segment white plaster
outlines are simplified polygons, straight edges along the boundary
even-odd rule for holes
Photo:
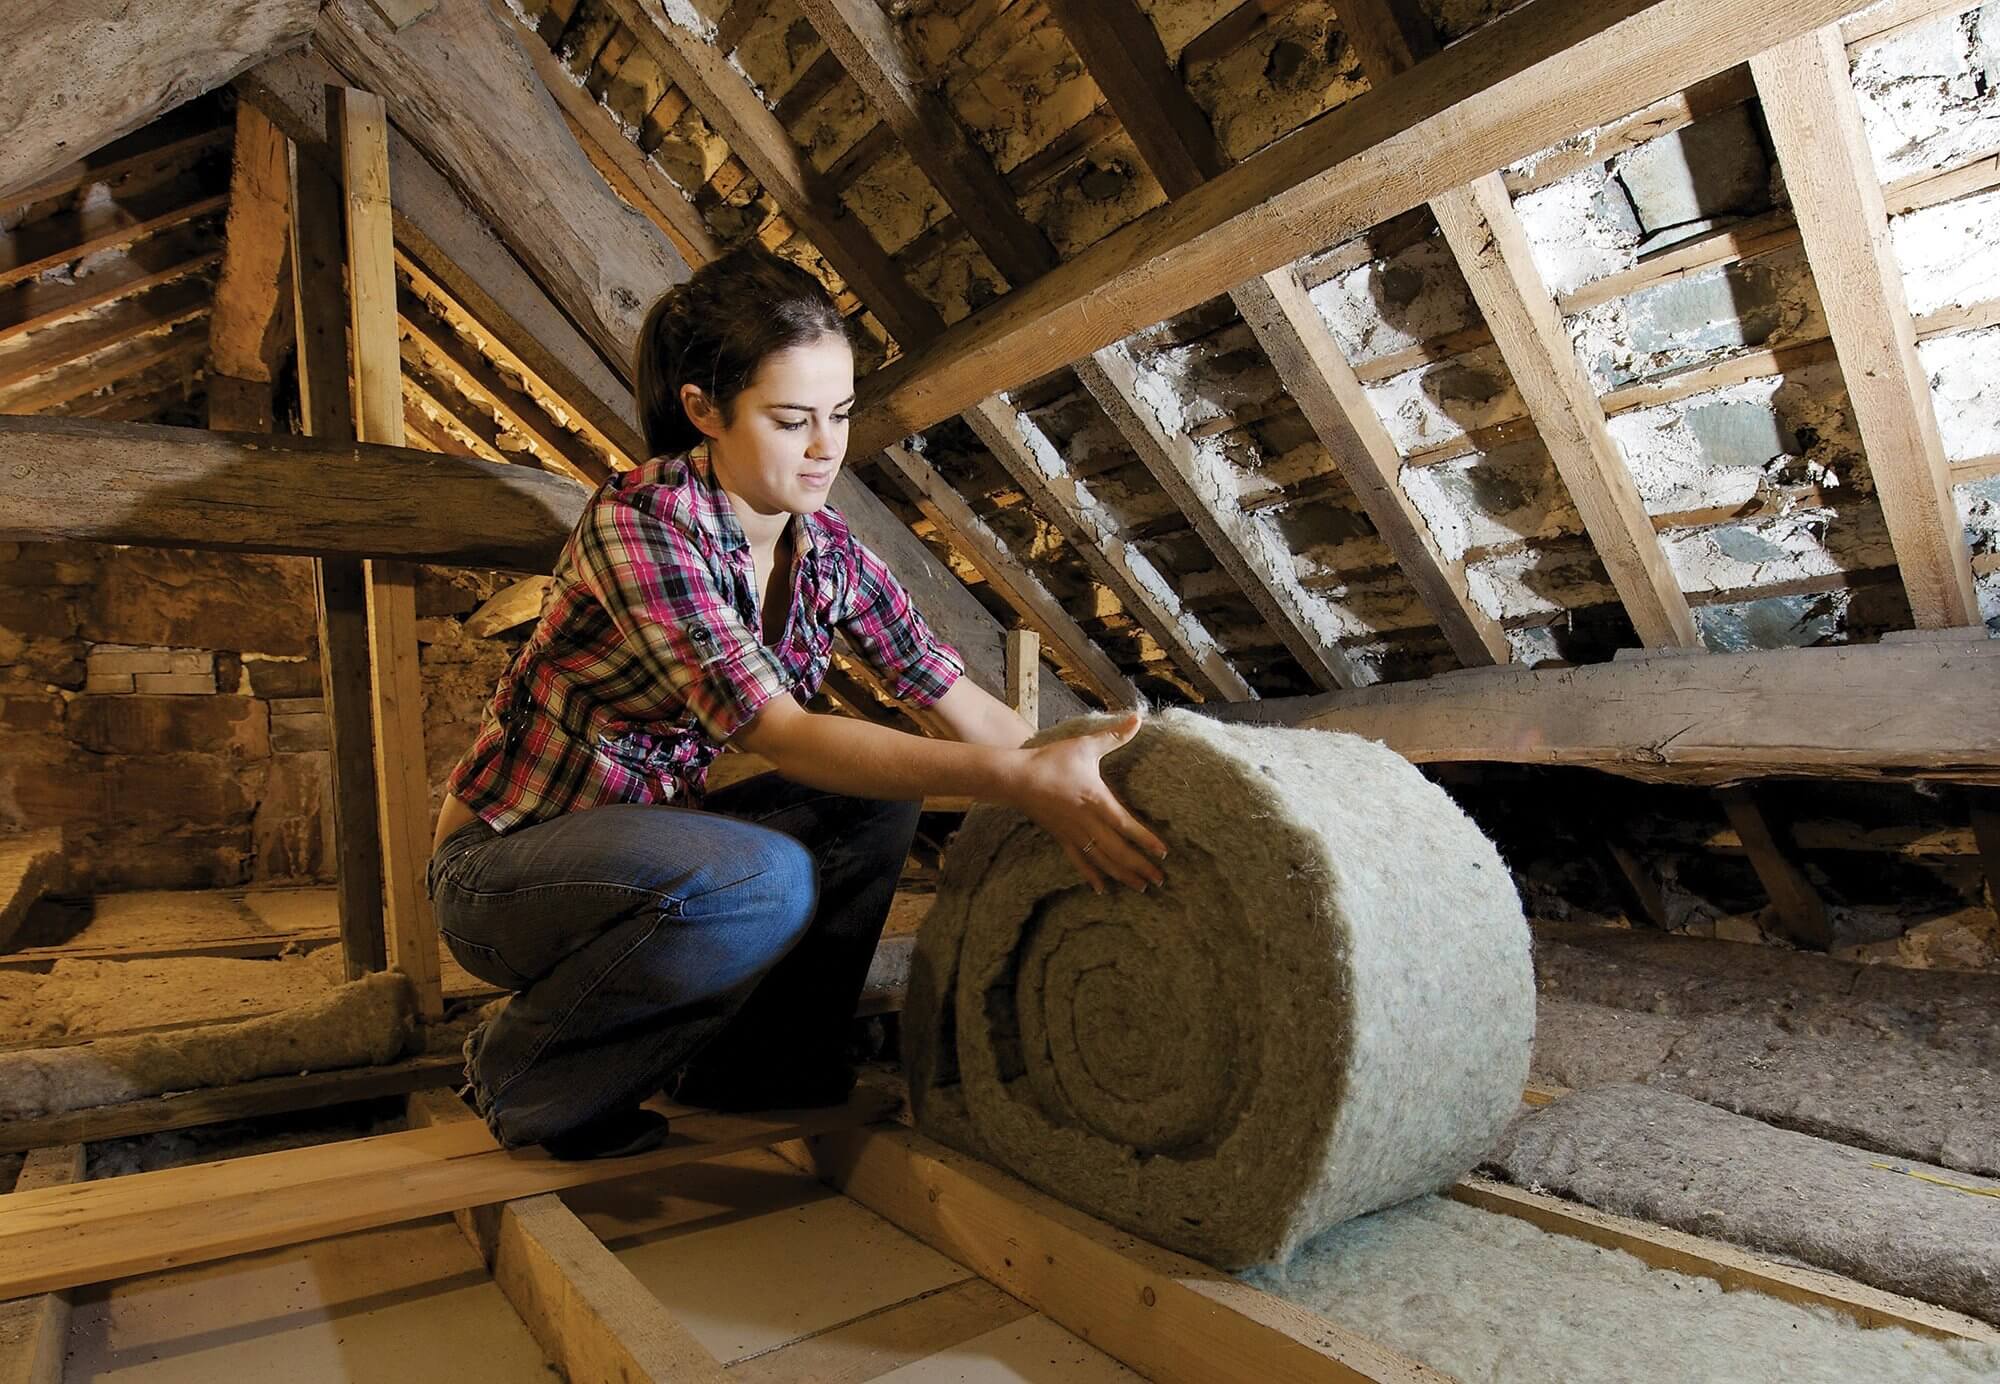
[[[1751,523],[1663,533],[1660,538],[1680,587],[1689,593],[1748,591],[1766,585],[1893,565],[1896,557],[1877,505],[1852,505],[1837,511],[1830,509],[1807,510]]]
[[[1640,237],[1636,222],[1618,224],[1598,213],[1598,197],[1624,198],[1605,165],[1596,165],[1580,170],[1545,188],[1522,195],[1514,204],[1532,247],[1536,264],[1553,293],[1568,293],[1592,281],[1633,266]]]
[[[1453,256],[1441,236],[1434,235],[1387,258],[1377,260],[1313,287],[1309,296],[1348,359],[1356,366],[1475,324],[1480,314]],[[1393,300],[1407,295],[1414,284],[1415,294],[1402,303]]]
[[[1435,465],[1403,468],[1400,479],[1403,491],[1425,521],[1440,550],[1448,560],[1458,561],[1470,550],[1580,532],[1581,522],[1541,441],[1533,440]]]
[[[1502,362],[1497,346],[1489,346],[1440,362],[1433,362],[1366,388],[1367,392],[1392,439],[1405,455],[1435,446],[1494,423],[1525,415],[1525,408]],[[1480,399],[1459,397],[1468,369],[1494,380],[1495,393]]]
[[[1989,300],[2000,294],[2000,284],[1995,281],[1996,265],[2000,265],[2000,190],[1910,212],[1891,221],[1892,242],[1904,276],[1909,310],[1919,316],[1954,306],[1965,306]]]
[[[2000,143],[2000,85],[1988,76],[1996,25],[1974,13],[1946,15],[1882,42],[1863,46],[1852,58],[1852,76],[1868,142],[1884,182],[1947,165]]]
[[[1468,592],[1483,611],[1496,619],[1558,614],[1564,610],[1614,601],[1617,597],[1593,551],[1582,547],[1515,549],[1473,562],[1466,567]]]
[[[1936,338],[1919,344],[1919,358],[1930,379],[1939,429],[1947,456],[1953,461],[1970,460],[2000,453],[2000,381],[1996,381],[1993,364],[2000,349],[2000,326]]]

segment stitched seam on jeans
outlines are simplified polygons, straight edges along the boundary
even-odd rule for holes
[[[650,898],[667,906],[678,906],[683,900],[668,891],[650,889],[616,881],[604,880],[583,880],[555,881],[520,886],[514,889],[486,891],[472,889],[453,880],[447,876],[439,881],[471,899],[488,900],[511,898],[552,890],[590,889],[611,890]]]
[[[511,1085],[531,1068],[583,1004],[614,971],[651,940],[658,930],[664,918],[656,917],[654,923],[642,937],[604,966],[534,1046],[517,1067],[493,1087],[492,1098],[496,1102]]]

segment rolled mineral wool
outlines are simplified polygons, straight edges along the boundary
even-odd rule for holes
[[[1382,745],[1341,733],[1221,724],[1186,711],[1152,715],[1132,742],[1102,761],[1107,782],[1170,846],[1164,887],[1093,894],[1047,835],[1011,809],[975,807],[946,856],[936,904],[919,934],[903,1031],[912,1098],[921,1129],[1155,1242],[1233,1268],[1281,1258],[1319,1229],[1447,1185],[1477,1162],[1517,1108],[1530,1057],[1535,1006],[1529,937],[1511,876],[1492,845],[1447,795]],[[1055,726],[1032,744],[1102,728],[1101,716]]]
[[[414,1003],[408,978],[399,972],[385,972],[344,984],[305,1004],[250,1019],[165,1033],[106,1038],[75,1046],[17,1051],[0,1056],[0,1118],[27,1118],[121,1102],[173,1091],[209,1088],[262,1077],[389,1062],[402,1055],[414,1032]]]

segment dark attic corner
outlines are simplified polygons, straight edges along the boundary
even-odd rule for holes
[[[78,0],[13,17],[0,67],[0,1384],[122,1379],[947,1381],[1970,1381],[2000,1378],[2000,111],[2000,0],[606,0]]]

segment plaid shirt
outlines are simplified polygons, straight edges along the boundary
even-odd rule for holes
[[[579,809],[612,802],[700,802],[709,765],[729,738],[772,698],[787,691],[805,704],[825,677],[836,627],[882,675],[893,694],[918,706],[933,705],[964,671],[956,651],[936,639],[887,568],[830,508],[794,519],[790,604],[782,636],[772,648],[761,643],[755,574],[749,544],[704,460],[657,458],[608,480],[589,499],[556,567],[554,585],[532,636],[500,679],[474,742],[450,775],[449,789],[499,832]]]

